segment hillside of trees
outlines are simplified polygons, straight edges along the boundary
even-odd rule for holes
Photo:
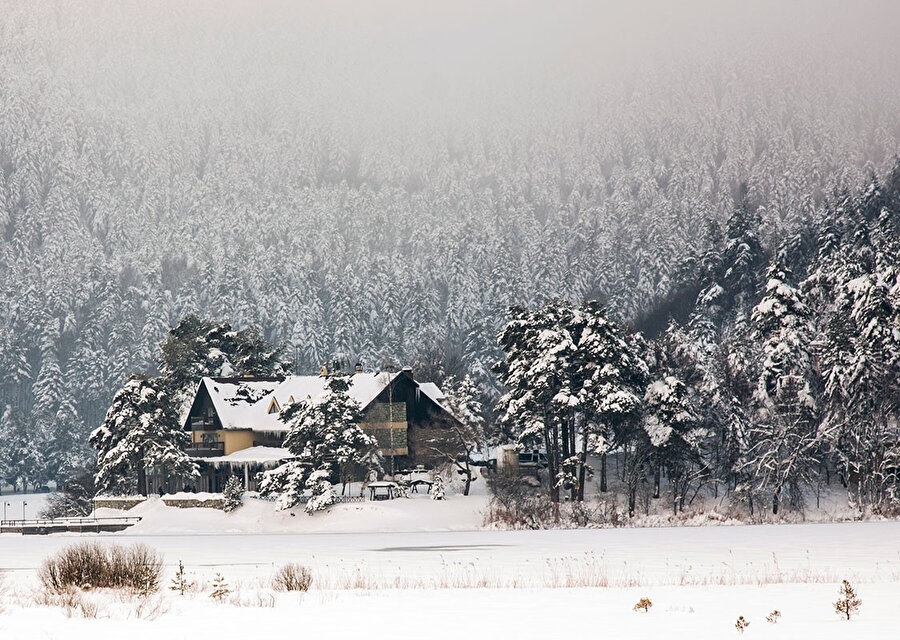
[[[59,457],[84,445],[131,373],[158,374],[158,347],[169,329],[190,314],[259,328],[265,341],[282,347],[295,372],[315,372],[323,362],[342,359],[377,369],[389,363],[412,365],[422,380],[472,374],[490,406],[503,392],[492,366],[505,355],[496,340],[512,304],[534,310],[548,300],[600,300],[616,323],[701,350],[702,376],[719,366],[711,354],[771,349],[780,329],[753,321],[753,313],[774,277],[803,292],[815,338],[850,325],[818,311],[832,306],[851,317],[856,303],[847,253],[856,204],[892,193],[891,170],[900,147],[898,44],[888,25],[863,14],[851,19],[788,12],[768,29],[744,29],[756,13],[718,20],[715,33],[692,34],[689,19],[670,19],[660,28],[636,15],[623,18],[635,28],[612,34],[585,5],[567,14],[510,13],[494,2],[461,15],[448,9],[413,10],[407,2],[352,10],[343,4],[274,3],[278,10],[254,11],[250,3],[238,0],[174,6],[143,3],[3,3],[0,19],[0,467],[8,481],[43,483],[78,466]],[[816,406],[841,403],[836,377],[816,378]],[[758,379],[733,379],[741,412]],[[840,34],[854,25],[867,34],[865,48]],[[506,26],[502,43],[493,37],[499,20]],[[815,357],[808,366],[831,372]],[[790,28],[803,22],[802,38]]]

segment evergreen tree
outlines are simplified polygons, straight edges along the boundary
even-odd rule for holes
[[[355,469],[364,476],[369,469],[380,467],[376,440],[358,427],[362,417],[360,405],[348,395],[350,382],[348,377],[332,376],[327,381],[324,392],[320,397],[294,403],[282,410],[279,418],[289,426],[283,446],[295,456],[275,469],[262,473],[259,492],[276,497],[278,509],[287,509],[299,503],[313,476],[313,488],[319,487],[316,483],[336,476],[346,480]]]
[[[103,424],[90,435],[90,443],[97,452],[97,465],[96,486],[99,493],[139,493],[147,496],[147,471],[162,471],[170,481],[190,481],[198,476],[197,466],[183,450],[188,436],[180,427],[163,392],[158,389],[158,380],[136,376],[131,378],[115,396]]]

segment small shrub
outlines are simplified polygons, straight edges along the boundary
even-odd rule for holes
[[[772,624],[776,624],[781,617],[781,613],[777,610],[773,610],[768,616],[767,614],[766,621]]]
[[[439,473],[435,473],[431,494],[432,500],[445,500],[445,490],[443,476]]]
[[[178,592],[182,597],[187,592],[191,591],[194,587],[195,583],[187,578],[184,567],[183,562],[179,559],[179,568],[172,580],[169,590]]]
[[[861,599],[857,595],[853,588],[847,580],[843,580],[839,592],[839,599],[834,603],[835,612],[839,615],[844,616],[846,620],[850,620],[852,615],[857,614],[862,603]]]
[[[39,580],[46,589],[55,593],[65,593],[74,588],[85,590],[93,588],[113,588],[128,589],[145,595],[158,590],[163,558],[158,552],[142,544],[135,544],[130,547],[106,546],[96,543],[81,543],[63,549],[45,561],[38,571]]]
[[[276,572],[273,578],[273,588],[277,591],[308,591],[312,581],[312,575],[309,569],[301,565],[294,563],[289,563],[279,568]]]
[[[653,605],[652,602],[649,598],[643,597],[634,605],[633,610],[636,611],[644,611],[646,614]]]
[[[244,489],[243,484],[237,476],[232,475],[227,480],[223,491],[224,503],[223,511],[230,512],[236,509],[242,505],[242,497],[244,493]]]
[[[746,620],[743,616],[739,616],[734,626],[738,631],[739,633],[743,633],[746,628],[750,626],[750,622]]]
[[[225,579],[221,574],[217,572],[212,584],[213,588],[210,597],[220,603],[224,602],[224,601],[231,592],[231,591]]]

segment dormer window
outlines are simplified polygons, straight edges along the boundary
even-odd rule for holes
[[[270,403],[268,410],[268,414],[275,414],[280,412],[280,407],[276,399],[273,397]]]

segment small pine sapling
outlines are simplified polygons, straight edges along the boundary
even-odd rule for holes
[[[223,511],[230,512],[241,506],[244,489],[243,484],[237,476],[232,475],[227,480],[223,491],[224,503]]]
[[[209,596],[221,604],[231,592],[225,579],[221,574],[217,572],[213,581],[213,590]]]
[[[834,604],[835,611],[838,615],[845,616],[846,620],[850,620],[852,615],[857,614],[862,603],[861,599],[859,598],[854,589],[847,580],[843,580],[839,592],[839,599]]]
[[[158,585],[156,576],[151,568],[145,566],[140,569],[138,577],[138,582],[135,591],[140,597],[147,597],[158,590]]]
[[[750,622],[743,617],[744,616],[739,616],[734,626],[738,631],[739,633],[743,633],[746,628],[750,626]]]
[[[772,611],[772,612],[766,616],[766,621],[772,624],[776,624],[779,620],[782,614],[777,609]]]
[[[172,580],[171,587],[170,585],[169,589],[177,592],[183,596],[194,587],[194,583],[187,578],[184,567],[183,562],[179,559],[179,568]]]
[[[642,611],[646,614],[653,605],[652,601],[649,598],[643,597],[634,605],[633,610],[636,611]]]
[[[431,495],[433,500],[445,500],[445,491],[443,478],[440,473],[436,473],[434,478]]]

